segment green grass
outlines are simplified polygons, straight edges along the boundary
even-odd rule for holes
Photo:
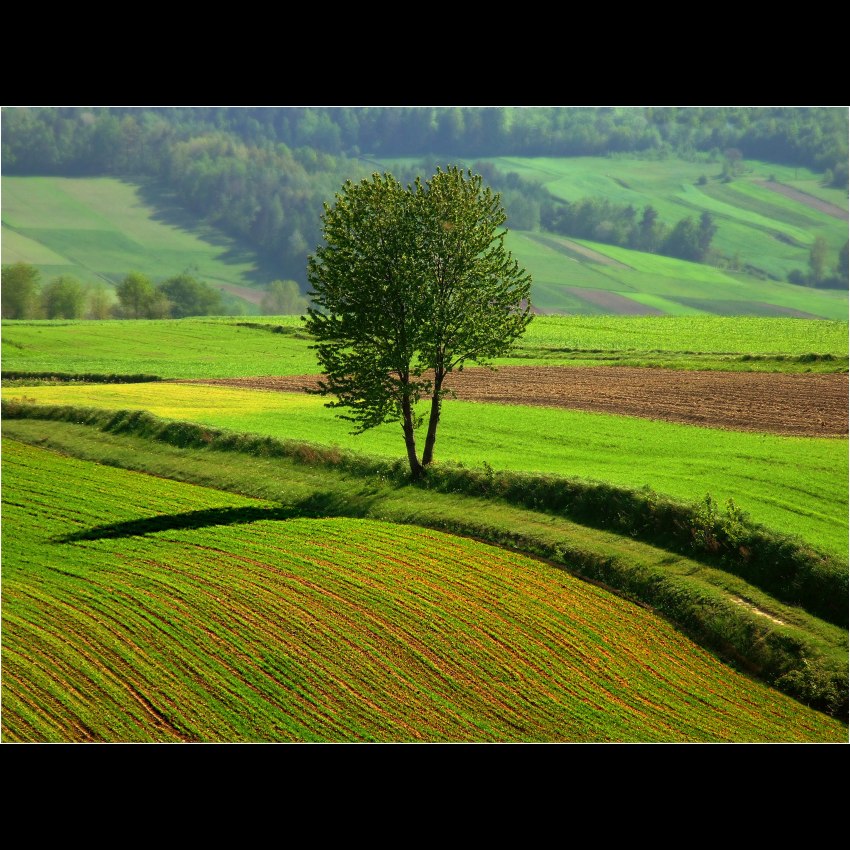
[[[846,727],[731,671],[656,616],[547,564],[448,535],[358,519],[299,518],[304,502],[272,504],[85,463],[10,443],[3,446],[4,475],[13,482],[14,499],[4,501],[4,562],[3,740],[10,741],[468,740],[473,741],[846,741]],[[284,489],[297,470],[282,478],[268,460],[243,459],[235,464],[163,447],[140,453],[127,438],[107,438],[94,448],[107,455],[120,449],[135,462],[167,463],[187,474],[240,477],[254,487]],[[315,495],[318,480],[301,485]],[[332,506],[332,498],[308,504]]]
[[[758,523],[799,537],[817,548],[844,555],[848,547],[848,448],[846,439],[797,438],[725,431],[624,417],[536,407],[446,401],[436,447],[437,459],[476,467],[488,462],[493,468],[574,476],[638,489],[645,486],[679,500],[698,501],[709,491],[721,504],[731,498]],[[43,404],[60,404],[112,409],[147,410],[162,417],[322,445],[334,445],[371,455],[398,459],[405,453],[398,424],[386,424],[356,437],[349,434],[349,426],[324,407],[322,398],[298,394],[261,392],[208,386],[151,384],[9,388],[3,391],[3,400],[28,399]]]
[[[541,235],[528,232],[514,231],[509,233],[506,242],[522,266],[531,273],[534,283],[532,298],[535,307],[545,313],[566,313],[580,315],[596,315],[614,312],[614,308],[605,307],[587,300],[579,290],[588,289],[614,293],[640,304],[660,310],[669,315],[680,315],[683,311],[713,315],[803,315],[807,317],[840,320],[847,316],[847,291],[810,289],[778,280],[765,280],[740,272],[727,272],[710,266],[582,240],[574,240],[630,267],[625,269],[572,258],[539,241]],[[715,306],[715,302],[731,301],[737,304],[736,314]],[[701,299],[701,305],[695,308],[682,299]],[[787,271],[797,268],[806,269],[806,262],[790,264]],[[643,300],[646,295],[664,299],[653,303]]]
[[[2,356],[4,371],[112,374],[150,374],[168,378],[240,377],[309,374],[320,371],[298,317],[253,317],[244,319],[190,319],[175,321],[45,322],[4,322],[2,326]],[[513,355],[494,362],[505,364],[604,364],[785,371],[847,371],[848,325],[846,321],[811,321],[798,319],[726,318],[711,316],[645,317],[538,316],[532,321]],[[799,360],[814,353],[836,359]],[[243,320],[269,329],[240,326]],[[280,327],[285,333],[270,333]]]
[[[61,322],[3,323],[3,368],[7,370],[41,372],[140,373],[171,377],[220,377],[316,373],[318,366],[296,317],[277,317],[268,327],[288,327],[293,333],[273,333],[268,330],[240,326],[241,319],[219,322],[198,319],[157,321]],[[247,321],[259,323],[256,316]]]
[[[681,317],[599,317],[595,318],[538,316],[529,326],[519,343],[532,349],[559,348],[629,352],[650,352],[766,355],[771,354],[800,355],[814,352],[846,357],[848,350],[848,321],[810,321],[795,319],[769,319],[752,317],[731,319],[705,316]]]
[[[108,178],[3,177],[2,242],[3,262],[28,262],[39,268],[45,281],[59,274],[70,274],[87,283],[117,283],[133,270],[144,273],[156,281],[196,266],[198,274],[212,285],[235,288],[251,286],[260,272],[256,258],[251,250],[213,228],[206,227],[181,210],[160,201],[156,204],[134,183]],[[256,313],[256,308],[243,301],[244,310]]]

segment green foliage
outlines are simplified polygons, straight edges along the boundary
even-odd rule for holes
[[[301,315],[307,310],[307,299],[302,295],[296,280],[275,280],[270,283],[261,303],[261,312],[265,315]]]
[[[651,204],[645,207],[639,220],[633,203],[619,204],[601,197],[585,197],[573,202],[566,202],[550,196],[541,211],[541,222],[547,230],[568,236],[581,237],[604,243],[631,248],[650,253],[657,253],[701,263],[708,257],[717,228],[710,213],[704,211],[698,225],[691,216],[684,217],[671,229],[659,220],[659,213]]]
[[[824,277],[828,267],[828,255],[829,247],[825,238],[821,236],[817,236],[814,241],[810,250],[809,261],[809,265],[811,276],[811,280],[816,286]]]
[[[63,318],[68,319],[77,319],[82,317],[85,309],[86,295],[81,283],[75,278],[63,275],[53,279],[43,289],[41,295],[44,315],[49,319]]]
[[[27,263],[20,262],[2,266],[2,282],[0,282],[0,298],[2,298],[2,319],[20,319],[35,318],[39,313],[39,289],[40,273],[36,267]]]
[[[111,317],[113,310],[113,300],[108,289],[100,283],[88,289],[88,308],[86,317],[93,320],[104,320]]]
[[[154,286],[148,277],[138,272],[131,272],[116,286],[116,292],[120,305],[121,312],[124,317],[132,319],[147,318],[152,318],[151,313],[155,295]]]
[[[192,316],[214,315],[221,312],[221,300],[219,292],[185,271],[162,282],[156,289],[169,301],[171,315],[175,318],[182,318]]]
[[[322,394],[337,396],[328,406],[350,410],[343,416],[361,432],[387,421],[401,420],[412,474],[416,477],[431,462],[446,375],[470,362],[484,364],[509,350],[531,320],[530,279],[504,247],[505,231],[499,231],[506,217],[498,196],[482,185],[482,178],[452,167],[445,171],[439,169],[429,182],[404,187],[390,174],[344,185],[333,207],[326,206],[323,222],[324,243],[308,261],[308,277],[313,289],[305,327],[317,340],[315,347],[325,378],[320,385]],[[415,450],[416,403],[425,396],[432,397],[429,424],[421,463]]]

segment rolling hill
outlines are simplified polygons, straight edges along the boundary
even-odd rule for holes
[[[846,199],[839,190],[823,189],[811,171],[748,161],[746,173],[728,185],[715,178],[716,164],[607,158],[543,158],[509,157],[490,160],[498,168],[539,183],[557,197],[570,200],[592,195],[639,208],[651,203],[667,223],[708,210],[719,227],[714,243],[721,255],[735,260],[738,270],[695,263],[540,231],[510,230],[507,244],[534,279],[533,302],[538,312],[586,315],[742,315],[845,319],[848,313],[847,291],[815,289],[786,283],[788,272],[806,268],[809,248],[815,236],[823,236],[834,256],[847,239]],[[280,274],[248,246],[203,223],[178,205],[160,188],[107,178],[3,177],[3,263],[23,261],[37,265],[44,278],[68,273],[88,282],[117,282],[130,271],[140,271],[157,280],[194,266],[201,277],[231,296],[228,308],[234,312],[257,313],[264,285]],[[374,161],[377,168],[411,164],[411,160]]]

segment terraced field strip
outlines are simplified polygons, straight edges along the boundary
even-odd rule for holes
[[[4,446],[3,740],[59,740],[632,741],[845,741],[847,728],[731,671],[656,616],[542,562],[446,534],[366,520],[283,518],[282,507],[73,460],[12,442]],[[266,507],[276,519],[241,521]]]
[[[804,192],[783,184],[766,180],[756,181],[758,185],[788,197],[814,209],[841,220],[848,221],[848,210]]]
[[[696,427],[631,417],[527,405],[493,405],[456,400],[444,403],[436,459],[501,469],[581,477],[637,489],[645,486],[678,500],[696,502],[710,492],[721,505],[731,498],[757,523],[801,537],[816,548],[844,555],[847,551],[847,439],[791,437]],[[390,422],[357,436],[351,435],[349,426],[324,408],[322,398],[299,393],[273,393],[223,387],[160,382],[144,384],[4,388],[3,399],[114,410],[148,410],[156,416],[278,438],[344,448],[369,455],[396,458],[404,456],[399,424]]]
[[[844,374],[798,374],[689,371],[619,367],[502,366],[496,371],[473,367],[450,375],[445,383],[461,400],[493,403],[538,405],[632,416],[718,428],[798,436],[846,436],[848,432],[848,376]],[[316,386],[320,375],[291,376],[189,381],[185,382],[295,393]]]

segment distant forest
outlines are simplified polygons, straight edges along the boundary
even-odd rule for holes
[[[621,154],[718,160],[733,155],[811,168],[824,173],[827,184],[848,186],[848,109],[835,107],[788,108],[630,107],[615,108],[567,107],[225,107],[5,107],[2,112],[2,170],[7,175],[117,176],[155,180],[200,217],[245,240],[280,267],[282,276],[303,281],[307,255],[319,243],[322,203],[330,200],[346,179],[358,179],[375,169],[367,157],[422,157],[426,163],[502,155],[565,156]],[[514,174],[500,175],[493,168],[486,177],[503,195],[511,226],[523,229],[549,228],[579,236],[593,227],[602,212],[621,223],[609,240],[696,260],[703,256],[711,221],[671,223],[667,231],[645,210],[601,210],[585,198],[568,205]]]

